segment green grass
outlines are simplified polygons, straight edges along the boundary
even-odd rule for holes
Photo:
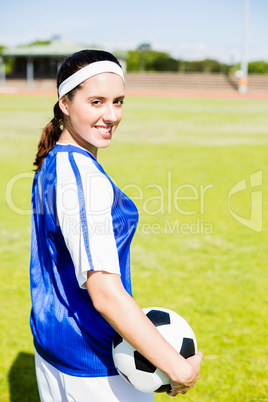
[[[105,169],[126,192],[135,200],[140,212],[139,226],[132,247],[132,271],[134,295],[141,307],[160,306],[175,310],[189,321],[196,334],[199,349],[204,353],[201,376],[195,388],[182,398],[186,401],[268,401],[267,342],[267,256],[268,232],[267,228],[268,174],[267,156],[268,148],[268,101],[256,100],[197,99],[130,97],[125,101],[125,115],[110,147],[99,153],[99,159]],[[38,401],[34,377],[33,348],[29,324],[30,303],[28,274],[30,237],[30,218],[29,214],[32,164],[41,130],[50,117],[55,98],[50,96],[19,96],[1,95],[0,100],[0,147],[1,173],[0,180],[1,282],[0,303],[1,307],[0,326],[0,401]],[[245,177],[247,188],[233,195],[230,203],[231,211],[239,216],[249,220],[251,215],[251,191],[262,191],[263,216],[259,200],[254,209],[263,224],[262,231],[255,231],[241,224],[232,216],[228,207],[228,194],[232,187]],[[262,171],[263,182],[250,190],[250,175]],[[171,400],[167,395],[156,395],[156,402]]]

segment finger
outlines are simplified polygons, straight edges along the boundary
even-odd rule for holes
[[[168,391],[166,392],[168,396],[174,397],[178,394],[173,391]]]
[[[198,352],[192,356],[191,356],[186,360],[191,361],[198,361],[200,364],[202,359],[203,359],[203,355],[202,352]]]
[[[184,391],[180,392],[179,390],[175,391],[175,389],[170,388],[170,390],[166,392],[167,394],[168,395],[174,397],[179,393],[186,392]]]
[[[189,391],[190,387],[181,387],[181,390],[177,389],[175,392],[175,389],[170,389],[170,391],[165,392],[170,396],[176,396],[178,394],[185,394]]]

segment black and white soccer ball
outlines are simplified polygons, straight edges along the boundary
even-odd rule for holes
[[[165,392],[170,390],[169,377],[164,373],[153,365],[136,350],[124,339],[117,333],[113,343],[112,353],[115,366],[119,374],[133,386],[140,391],[148,393],[159,392]],[[194,332],[186,320],[172,310],[157,307],[143,308],[144,312],[162,335],[183,357],[187,358],[193,355],[197,352],[197,344]]]

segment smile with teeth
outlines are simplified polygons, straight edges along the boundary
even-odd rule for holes
[[[112,127],[107,127],[107,128],[99,126],[95,126],[95,128],[96,128],[100,131],[105,134],[111,134],[112,130]]]

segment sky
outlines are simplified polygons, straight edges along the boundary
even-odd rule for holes
[[[89,47],[93,45],[109,51],[122,50],[135,50],[141,43],[149,43],[154,50],[168,52],[173,58],[188,60],[200,60],[206,58],[212,58],[229,64],[240,61],[243,33],[243,18],[244,0],[97,0],[22,0],[0,0],[0,45],[11,47],[30,43],[39,40],[49,40],[58,35],[62,41],[80,44]],[[249,15],[247,49],[248,60],[268,60],[268,0],[249,0]]]

